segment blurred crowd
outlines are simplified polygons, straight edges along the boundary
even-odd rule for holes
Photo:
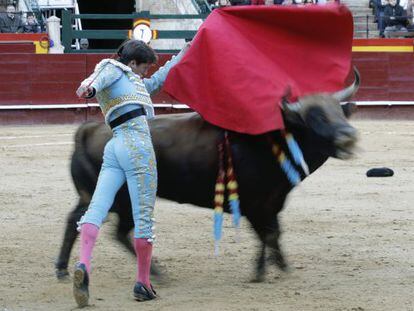
[[[333,2],[339,2],[339,0],[269,0],[225,0],[219,1],[221,0],[217,1],[209,1],[207,2],[211,5],[219,6],[217,5],[297,5],[318,4],[325,4]]]
[[[6,8],[6,12],[0,12],[0,33],[37,33],[41,32],[41,28],[39,24],[36,19],[35,15],[31,12],[24,14],[20,13],[22,12],[17,13],[14,5],[10,4]]]
[[[409,33],[407,32],[414,32],[414,0],[370,0],[370,6],[373,10],[375,17],[375,21],[378,25],[378,28],[380,32],[380,37],[390,38],[393,37],[403,37]]]

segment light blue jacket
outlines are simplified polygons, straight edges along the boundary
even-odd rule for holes
[[[161,89],[167,77],[169,70],[180,61],[185,53],[181,52],[175,56],[149,78],[142,79],[132,71],[130,67],[120,62],[113,59],[105,59],[98,63],[95,68],[94,73],[82,82],[82,85],[88,86],[93,79],[93,81],[91,85],[94,89],[96,97],[98,101],[107,124],[112,119],[111,116],[115,110],[130,104],[137,104],[141,105],[145,108],[147,117],[149,119],[154,117],[154,110],[150,96]]]

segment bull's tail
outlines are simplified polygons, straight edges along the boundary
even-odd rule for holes
[[[80,126],[75,134],[74,141],[75,139],[75,149],[72,156],[71,163],[71,175],[76,188],[81,197],[85,196],[91,196],[95,188],[99,172],[99,168],[94,163],[88,152],[87,143],[88,138],[93,136],[95,131],[99,127],[99,123],[93,122],[89,122]]]

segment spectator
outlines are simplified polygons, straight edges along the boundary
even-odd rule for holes
[[[401,6],[405,11],[407,8],[407,6],[409,1],[405,0],[397,0],[397,4]]]
[[[251,0],[251,4],[254,5],[263,5],[265,4],[265,0]]]
[[[0,18],[0,32],[5,33],[22,33],[23,31],[23,24],[20,16],[16,15],[16,10],[14,6],[15,5],[8,5],[6,10],[6,14],[2,14]]]
[[[41,32],[39,24],[37,22],[33,13],[27,13],[27,20],[23,27],[23,32],[26,33],[37,33]]]
[[[251,1],[249,0],[230,0],[230,2],[232,6],[241,5],[250,5],[251,3]]]
[[[407,17],[406,12],[401,6],[397,4],[397,0],[389,0],[389,4],[385,8],[384,12],[385,28],[384,33],[385,37],[389,38],[391,37],[391,33],[396,31],[405,32],[407,31],[406,27],[407,23]]]
[[[384,16],[384,12],[385,8],[389,3],[389,1],[387,0],[374,0],[374,10],[375,20],[378,24],[378,28],[380,32],[380,37],[384,37],[385,21]]]
[[[407,4],[407,7],[406,14],[408,18],[408,30],[410,31],[414,31],[414,0],[409,0]]]
[[[273,0],[273,4],[278,5],[282,4],[285,2],[282,0]]]
[[[81,51],[82,50],[87,50],[89,47],[89,43],[88,39],[84,38],[81,38],[79,41]]]

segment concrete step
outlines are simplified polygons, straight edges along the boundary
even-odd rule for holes
[[[351,12],[353,16],[354,20],[354,38],[367,38],[367,27],[368,29],[368,38],[375,38],[379,37],[378,25],[374,21],[374,16],[371,8],[369,8],[369,0],[342,0],[341,3],[347,6]],[[368,25],[367,22],[367,16],[368,18]]]
[[[365,24],[355,24],[354,26],[354,30],[361,31],[366,31],[367,27],[367,25]],[[378,30],[378,28],[377,24],[368,24],[368,27],[369,31],[373,31]]]
[[[367,34],[366,31],[355,31],[354,34],[354,38],[367,38]],[[369,31],[368,36],[368,38],[379,38],[379,31]]]
[[[341,3],[349,7],[362,8],[369,8],[369,4],[367,3],[361,3],[357,2],[359,3]]]
[[[350,6],[364,6],[368,7],[369,3],[369,0],[342,0],[341,3]]]
[[[371,9],[369,8],[359,8],[361,9],[355,8],[350,8],[350,10],[354,16],[355,14],[362,15],[372,15],[373,13]]]

